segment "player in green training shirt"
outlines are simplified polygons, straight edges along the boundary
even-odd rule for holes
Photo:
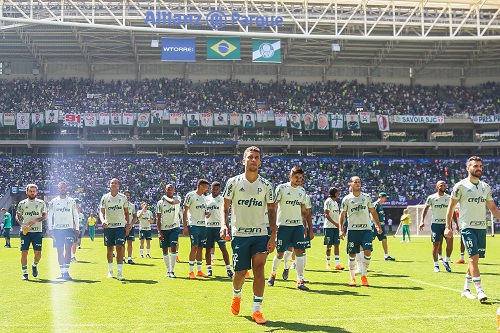
[[[384,261],[395,261],[395,258],[391,257],[388,253],[388,244],[385,227],[385,215],[384,210],[382,205],[387,199],[387,194],[384,192],[380,192],[377,201],[373,205],[378,215],[382,230],[382,233],[378,234],[375,229],[372,223],[373,239],[374,241],[376,237],[380,242],[381,240],[384,253]]]
[[[4,216],[4,224],[3,229],[4,227],[3,234],[6,243],[4,247],[9,248],[11,247],[10,242],[10,234],[12,226],[12,220],[11,213],[7,212],[6,208],[2,208],[1,211]]]

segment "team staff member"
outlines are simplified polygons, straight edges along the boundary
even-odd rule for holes
[[[152,212],[148,208],[147,203],[143,201],[141,204],[141,209],[137,213],[137,218],[139,221],[139,228],[140,250],[140,257],[144,259],[144,241],[146,241],[146,258],[151,258],[150,253],[151,244],[152,236],[151,229],[151,225],[153,222],[153,216]]]
[[[11,248],[10,239],[10,234],[12,226],[12,220],[11,213],[7,212],[6,208],[2,208],[1,211],[4,216],[3,236],[4,236],[6,244],[5,243],[4,247],[9,248]]]
[[[339,228],[339,222],[340,212],[337,201],[340,193],[339,189],[335,187],[331,187],[329,190],[329,198],[326,199],[324,203],[324,226],[323,230],[324,234],[324,245],[326,245],[326,269],[331,271],[331,248],[333,244],[334,250],[335,270],[344,270],[344,267],[340,265],[340,254],[339,247],[340,243]]]
[[[89,232],[89,236],[92,242],[94,241],[95,237],[95,227],[97,220],[94,213],[90,213],[90,215],[88,219],[87,218],[87,223]]]
[[[27,259],[29,249],[31,244],[33,245],[34,255],[34,260],[32,266],[32,273],[33,277],[38,277],[38,264],[41,258],[42,244],[42,223],[47,219],[47,211],[45,202],[37,198],[37,185],[33,184],[29,184],[26,188],[26,193],[28,198],[23,200],[18,204],[17,209],[16,220],[21,227],[20,237],[21,249],[22,280],[28,280]]]

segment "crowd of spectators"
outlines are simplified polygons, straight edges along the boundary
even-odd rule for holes
[[[355,113],[355,103],[361,103],[366,111],[395,115],[441,115],[450,116],[457,113],[470,115],[488,115],[500,113],[500,83],[486,83],[474,87],[403,85],[376,83],[367,85],[356,81],[346,82],[329,81],[304,84],[283,81],[265,82],[252,81],[247,84],[237,80],[213,80],[195,83],[189,80],[177,79],[157,79],[137,81],[114,81],[108,82],[79,78],[70,78],[57,80],[30,80],[24,79],[0,80],[0,112],[40,112],[58,107],[64,112],[142,112],[157,109],[157,101],[165,101],[166,109],[172,112],[250,113],[256,111],[258,101],[265,101],[269,110],[279,113],[299,113],[308,112],[342,114]]]
[[[144,200],[153,206],[161,197],[168,182],[174,184],[177,192],[183,199],[187,192],[194,190],[198,179],[205,178],[210,181],[219,181],[223,184],[231,177],[244,171],[240,158],[134,158],[84,158],[80,159],[40,158],[29,157],[0,159],[0,168],[5,171],[0,174],[0,193],[5,193],[13,186],[18,186],[21,195],[24,191],[24,186],[29,183],[34,183],[46,190],[52,190],[52,195],[57,195],[57,183],[63,180],[67,181],[70,194],[82,200],[84,213],[97,212],[100,197],[108,191],[110,179],[116,177],[122,182],[121,190],[131,190],[133,201],[138,202]],[[265,158],[261,170],[261,175],[272,181],[275,185],[289,181],[288,176],[289,170],[295,165],[300,165],[306,170],[304,187],[311,197],[315,212],[321,212],[330,186],[338,186],[341,190],[341,198],[348,193],[348,184],[350,176],[357,175],[361,176],[363,191],[371,195],[374,201],[379,191],[385,191],[392,200],[397,200],[401,197],[410,200],[419,200],[423,203],[429,194],[434,193],[437,180],[445,180],[450,188],[467,175],[464,160],[396,159],[351,159],[313,158]],[[483,162],[484,168],[483,178],[492,188],[497,203],[500,192],[500,160],[488,161]]]

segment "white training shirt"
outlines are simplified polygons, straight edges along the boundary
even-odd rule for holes
[[[342,210],[346,212],[348,219],[348,230],[371,230],[370,217],[370,208],[374,208],[371,199],[371,198],[368,194],[362,193],[357,197],[350,193],[344,197],[341,204]]]
[[[339,223],[340,217],[340,212],[338,204],[336,201],[329,197],[325,200],[324,205],[324,210],[328,210],[329,211],[329,215],[332,219],[334,221],[338,223]],[[324,228],[332,228],[339,229],[333,224],[332,224],[325,216],[324,221]]]
[[[139,223],[139,229],[140,231],[145,230],[151,230],[151,226],[150,221],[152,221],[153,217],[153,215],[151,211],[150,210],[146,210],[141,216],[142,217],[138,217]]]
[[[306,209],[312,209],[312,206],[310,196],[306,193],[305,206]]]
[[[160,222],[161,226],[161,230],[170,230],[176,228],[180,228],[180,212],[181,208],[180,204],[181,198],[175,195],[171,198],[174,200],[178,200],[180,202],[176,204],[171,204],[167,201],[162,198],[162,199],[157,202],[156,211],[157,215],[159,212],[161,215],[161,220]]]
[[[203,195],[198,195],[195,191],[191,191],[186,195],[184,203],[184,207],[188,207],[188,212],[187,216],[188,220],[187,222],[188,226],[205,226],[205,215],[206,211],[205,196]]]
[[[427,198],[425,205],[431,207],[432,211],[432,220],[431,224],[446,224],[447,207],[448,207],[451,195],[445,193],[445,194],[440,197],[438,193],[434,193]]]
[[[223,199],[221,195],[219,195],[214,198],[211,193],[210,195],[205,196],[206,208],[210,213],[210,217],[206,218],[205,219],[206,223],[206,227],[215,228],[220,228],[220,212],[221,208],[223,205]]]
[[[457,183],[453,188],[452,195],[452,199],[457,199],[460,205],[459,223],[461,229],[467,228],[478,229],[486,229],[486,202],[492,200],[493,200],[490,186],[481,180],[478,184],[474,184],[467,178]]]
[[[136,208],[135,204],[129,201],[129,205],[128,209],[129,215],[129,223],[132,223],[133,220],[136,215]]]
[[[252,183],[248,182],[244,173],[228,179],[222,198],[232,200],[231,225],[233,237],[267,236],[266,217],[267,204],[274,204],[274,191],[272,183],[260,176]]]
[[[74,229],[78,230],[80,225],[80,215],[78,211],[76,201],[72,198],[68,196],[64,198],[60,198],[60,196],[57,196],[50,201],[48,205],[48,230],[59,229]]]
[[[112,196],[110,191],[102,196],[100,203],[100,209],[104,208],[105,212],[104,216],[108,224],[108,228],[114,228],[125,227],[126,222],[124,210],[125,208],[129,208],[129,204],[127,199],[125,195],[119,192],[116,196]]]
[[[306,194],[305,189],[299,186],[295,188],[289,183],[284,183],[277,186],[276,191],[275,199],[278,204],[277,211],[277,224],[279,227],[286,226],[284,227],[303,225],[302,218],[301,205],[305,204]]]
[[[46,205],[44,201],[36,198],[31,202],[28,197],[20,202],[17,207],[17,215],[22,217],[23,223],[27,224],[31,221],[35,219],[43,216],[43,214],[47,212]],[[34,223],[29,232],[42,232],[42,221]]]

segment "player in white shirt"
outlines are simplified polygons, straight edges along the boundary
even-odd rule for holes
[[[175,194],[175,187],[171,184],[167,184],[165,189],[166,193],[157,203],[156,209],[157,219],[158,236],[160,241],[160,247],[162,250],[164,263],[167,269],[166,277],[176,278],[174,271],[177,255],[178,238],[180,231],[180,206],[181,198]],[[169,254],[169,248],[170,250],[170,257]]]
[[[291,169],[289,176],[290,182],[278,185],[275,192],[275,198],[277,205],[277,224],[278,226],[276,254],[273,261],[271,274],[267,282],[269,286],[274,286],[276,274],[276,272],[282,260],[285,251],[289,246],[294,248],[296,258],[297,288],[301,290],[310,290],[304,283],[304,277],[305,247],[307,243],[305,239],[307,235],[307,211],[305,206],[306,196],[305,189],[301,186],[304,170],[300,167],[296,166]],[[288,278],[285,271],[284,280]]]
[[[480,180],[483,172],[483,168],[482,159],[477,156],[473,156],[468,159],[466,166],[468,173],[468,177],[455,184],[453,188],[451,199],[447,210],[445,236],[450,238],[453,234],[451,223],[455,207],[459,202],[460,206],[460,211],[459,222],[461,231],[461,235],[469,256],[468,264],[462,296],[471,299],[475,298],[470,291],[470,284],[474,283],[477,296],[480,302],[486,301],[487,297],[482,287],[481,279],[478,264],[480,258],[484,258],[486,247],[486,206],[496,218],[500,220],[500,212],[493,199],[490,186],[484,182]]]
[[[261,311],[265,285],[264,268],[266,262],[267,254],[275,250],[277,229],[276,222],[276,213],[274,201],[274,191],[271,183],[259,175],[258,170],[262,163],[260,149],[254,145],[245,150],[243,158],[244,173],[231,178],[227,182],[223,193],[224,205],[221,214],[221,237],[225,238],[228,234],[232,234],[233,266],[234,271],[233,284],[233,295],[231,310],[234,315],[238,315],[240,311],[240,305],[242,293],[242,287],[245,281],[246,272],[252,267],[254,277],[253,286],[254,298],[252,320],[260,324],[266,323]],[[270,228],[270,237],[268,234],[265,221],[265,215],[266,205],[268,210],[268,217]],[[229,228],[229,213],[231,207],[231,232]]]
[[[348,218],[347,244],[347,252],[349,256],[349,265],[350,279],[349,286],[356,286],[355,273],[355,265],[356,256],[361,246],[364,253],[362,270],[361,274],[362,286],[368,286],[369,284],[366,275],[371,259],[371,253],[373,249],[372,242],[372,237],[373,233],[371,229],[370,214],[378,234],[382,234],[382,230],[378,215],[372,203],[371,198],[368,194],[361,192],[361,181],[359,177],[353,175],[350,179],[349,185],[353,191],[343,198],[341,206],[340,223],[339,221],[340,233],[340,238],[344,239],[345,232],[344,227],[344,222],[346,215]]]
[[[216,181],[211,184],[211,194],[205,196],[206,208],[209,213],[209,216],[205,218],[206,224],[206,249],[205,256],[207,268],[207,274],[209,277],[213,275],[212,268],[212,263],[211,250],[215,248],[215,243],[216,241],[223,255],[223,259],[225,263],[226,267],[227,276],[231,278],[233,277],[233,273],[231,267],[225,239],[221,239],[220,234],[220,211],[223,204],[223,198],[219,195],[221,183]]]
[[[113,278],[113,250],[116,245],[117,275],[118,280],[124,280],[123,273],[122,275],[125,238],[128,234],[132,226],[129,221],[129,214],[128,210],[129,204],[125,195],[118,192],[120,187],[120,183],[118,179],[114,178],[110,181],[110,191],[102,196],[100,203],[100,207],[99,216],[104,229],[104,244],[107,248],[108,278]]]
[[[334,250],[335,270],[344,270],[344,267],[340,265],[340,253],[339,248],[340,242],[339,225],[340,210],[337,201],[339,197],[340,191],[337,187],[330,187],[329,192],[329,198],[326,199],[324,203],[324,226],[323,230],[324,234],[324,245],[326,245],[326,269],[328,270],[332,269],[330,264],[331,248],[333,244]]]
[[[134,226],[137,220],[136,206],[135,205],[131,200],[131,193],[128,189],[124,193],[127,198],[129,202],[129,220],[132,227],[131,228],[128,234],[125,239],[126,240],[127,254],[128,258],[127,259],[127,263],[130,264],[135,264],[133,260],[132,259],[133,247],[133,243],[135,240],[135,233]],[[124,261],[125,263],[125,258]]]
[[[429,208],[432,209],[431,234],[432,248],[432,253],[434,264],[434,272],[438,273],[440,270],[438,262],[438,257],[441,253],[443,237],[446,241],[446,256],[442,263],[446,270],[446,271],[451,272],[451,268],[449,264],[451,261],[450,257],[453,250],[453,237],[444,237],[444,232],[446,225],[446,214],[451,195],[446,193],[447,187],[446,182],[441,180],[436,183],[437,192],[429,196],[428,197],[425,202],[425,207],[422,213],[421,222],[418,229],[423,230],[425,226],[425,219]],[[457,222],[455,215],[453,215],[453,219]]]
[[[23,275],[22,280],[28,280],[27,259],[30,244],[33,244],[34,256],[34,261],[32,265],[32,273],[33,277],[38,277],[38,264],[41,258],[42,244],[42,224],[45,219],[46,221],[47,213],[45,201],[36,198],[38,186],[34,184],[30,184],[26,186],[26,193],[29,198],[20,201],[17,207],[16,220],[21,228],[20,236],[21,246],[21,262]]]
[[[183,214],[183,219],[184,235],[189,236],[191,241],[191,249],[189,257],[189,269],[190,267],[189,279],[195,279],[198,277],[206,278],[208,277],[202,270],[202,252],[206,242],[205,223],[206,225],[205,218],[210,215],[206,208],[205,198],[204,194],[208,191],[209,183],[206,179],[199,179],[197,182],[197,191],[192,191],[187,193],[184,201]],[[197,266],[197,274],[194,273],[194,269],[195,259]]]
[[[139,228],[140,250],[140,257],[144,259],[144,242],[146,239],[146,258],[151,258],[150,253],[151,244],[152,236],[151,229],[151,225],[153,222],[153,213],[148,209],[148,205],[144,200],[141,204],[141,209],[137,213],[137,218],[139,222]]]
[[[67,195],[67,184],[61,181],[58,185],[58,189],[59,195],[50,201],[48,207],[48,220],[47,225],[49,234],[54,240],[58,255],[58,261],[61,274],[60,279],[68,280],[72,280],[69,271],[73,246],[77,237],[80,221],[77,205],[75,200]]]

